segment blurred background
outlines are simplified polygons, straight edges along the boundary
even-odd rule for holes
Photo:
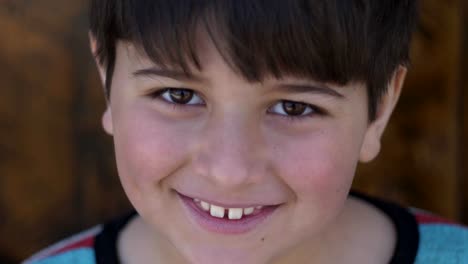
[[[114,161],[111,138],[104,134],[100,125],[100,115],[106,106],[97,73],[88,48],[87,33],[87,0],[64,1],[60,0],[0,0],[0,259],[0,263],[17,263],[34,252],[57,240],[126,212],[130,207],[119,184]],[[443,216],[468,224],[468,119],[468,94],[465,90],[468,86],[468,28],[465,21],[468,14],[468,0],[421,0],[421,19],[412,49],[413,64],[399,104],[384,137],[382,154],[373,162],[359,167],[355,185],[356,189],[404,204],[429,210]]]

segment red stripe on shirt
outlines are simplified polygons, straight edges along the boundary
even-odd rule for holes
[[[95,237],[93,236],[85,238],[84,238],[71,244],[65,246],[51,253],[49,256],[57,255],[64,252],[69,251],[76,249],[83,248],[89,248],[93,247]]]
[[[449,220],[433,215],[421,213],[416,213],[415,216],[418,223],[423,224],[439,224],[437,223],[444,224],[448,224],[455,225],[457,224],[453,221]]]

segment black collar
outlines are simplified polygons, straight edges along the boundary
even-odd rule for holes
[[[419,243],[419,236],[418,225],[414,215],[410,213],[407,209],[394,204],[353,191],[349,195],[365,201],[373,205],[382,211],[391,219],[395,226],[397,233],[397,240],[394,254],[389,264],[413,264],[417,254]],[[96,236],[94,246],[96,261],[97,264],[120,264],[117,252],[117,242],[118,236],[131,219],[137,216],[136,210],[122,217],[104,225],[102,232]]]
[[[373,205],[382,211],[390,218],[394,225],[397,233],[397,238],[395,250],[392,258],[389,264],[413,264],[417,254],[419,246],[419,233],[418,224],[413,214],[406,209],[393,203],[387,202],[380,199],[368,196],[358,192],[352,191],[350,195],[367,202]]]

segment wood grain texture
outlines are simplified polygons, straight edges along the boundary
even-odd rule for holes
[[[9,1],[0,3],[0,24],[5,36],[0,43],[0,76],[3,87],[0,91],[0,172],[2,176],[0,180],[0,252],[17,261],[52,242],[123,212],[129,208],[119,184],[114,165],[111,141],[100,129],[100,114],[105,106],[87,43],[86,1]]]
[[[0,241],[0,263],[15,263],[41,248],[63,237],[106,220],[131,208],[117,178],[111,138],[102,131],[100,119],[105,103],[94,63],[88,50],[86,14],[86,0],[65,1],[55,0],[5,0],[0,2],[0,27],[4,32],[0,47],[0,149]],[[359,167],[355,187],[369,193],[426,209],[447,217],[462,219],[468,224],[468,181],[468,141],[468,105],[467,79],[468,69],[465,65],[468,60],[468,30],[462,23],[468,12],[466,0],[422,0],[422,21],[412,49],[413,64],[400,102],[384,137],[382,153],[376,161]]]
[[[458,182],[457,167],[457,109],[458,73],[460,50],[459,44],[460,30],[459,1],[426,0],[421,2],[421,20],[412,47],[412,63],[400,101],[384,136],[381,153],[376,161],[360,167],[356,181],[356,188],[365,190],[373,194],[393,199],[402,203],[426,209],[447,217],[457,219],[459,202],[457,195]]]
[[[460,218],[464,223],[468,223],[468,1],[461,1],[460,15],[461,17],[461,53],[459,65],[460,69],[459,88],[459,96],[458,94],[459,102],[459,117],[460,129],[459,138],[460,142],[459,147],[459,155],[458,159],[459,165],[459,171],[458,175],[459,181],[459,191],[458,189],[459,198],[461,202],[459,208]]]
[[[73,208],[69,205],[73,203],[74,183],[72,178],[68,177],[73,166],[73,153],[70,135],[71,122],[66,114],[71,100],[71,94],[61,87],[68,87],[71,82],[72,70],[69,53],[66,49],[39,32],[33,31],[13,17],[2,17],[0,26],[8,32],[0,44],[2,63],[1,78],[6,89],[1,89],[1,105],[7,111],[2,111],[0,119],[2,124],[1,135],[6,152],[2,155],[1,168],[2,177],[0,188],[2,215],[6,215],[0,229],[3,238],[0,245],[16,256],[24,255],[24,250],[31,250],[34,244],[44,244],[44,239],[51,236],[57,237],[67,230],[73,227]],[[44,228],[45,221],[55,229]],[[50,78],[53,72],[54,78]]]

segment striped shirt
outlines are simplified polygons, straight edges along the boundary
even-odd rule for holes
[[[397,231],[397,242],[390,264],[453,264],[468,263],[468,228],[453,222],[444,219],[422,210],[411,208],[406,208],[352,191],[352,196],[359,198],[373,205],[379,209],[391,219]],[[138,215],[135,211],[130,214],[103,225],[98,226],[73,236],[43,250],[22,263],[27,264],[56,264],[63,263],[86,264],[108,264],[119,263],[117,251],[117,239],[119,234],[130,220]]]

